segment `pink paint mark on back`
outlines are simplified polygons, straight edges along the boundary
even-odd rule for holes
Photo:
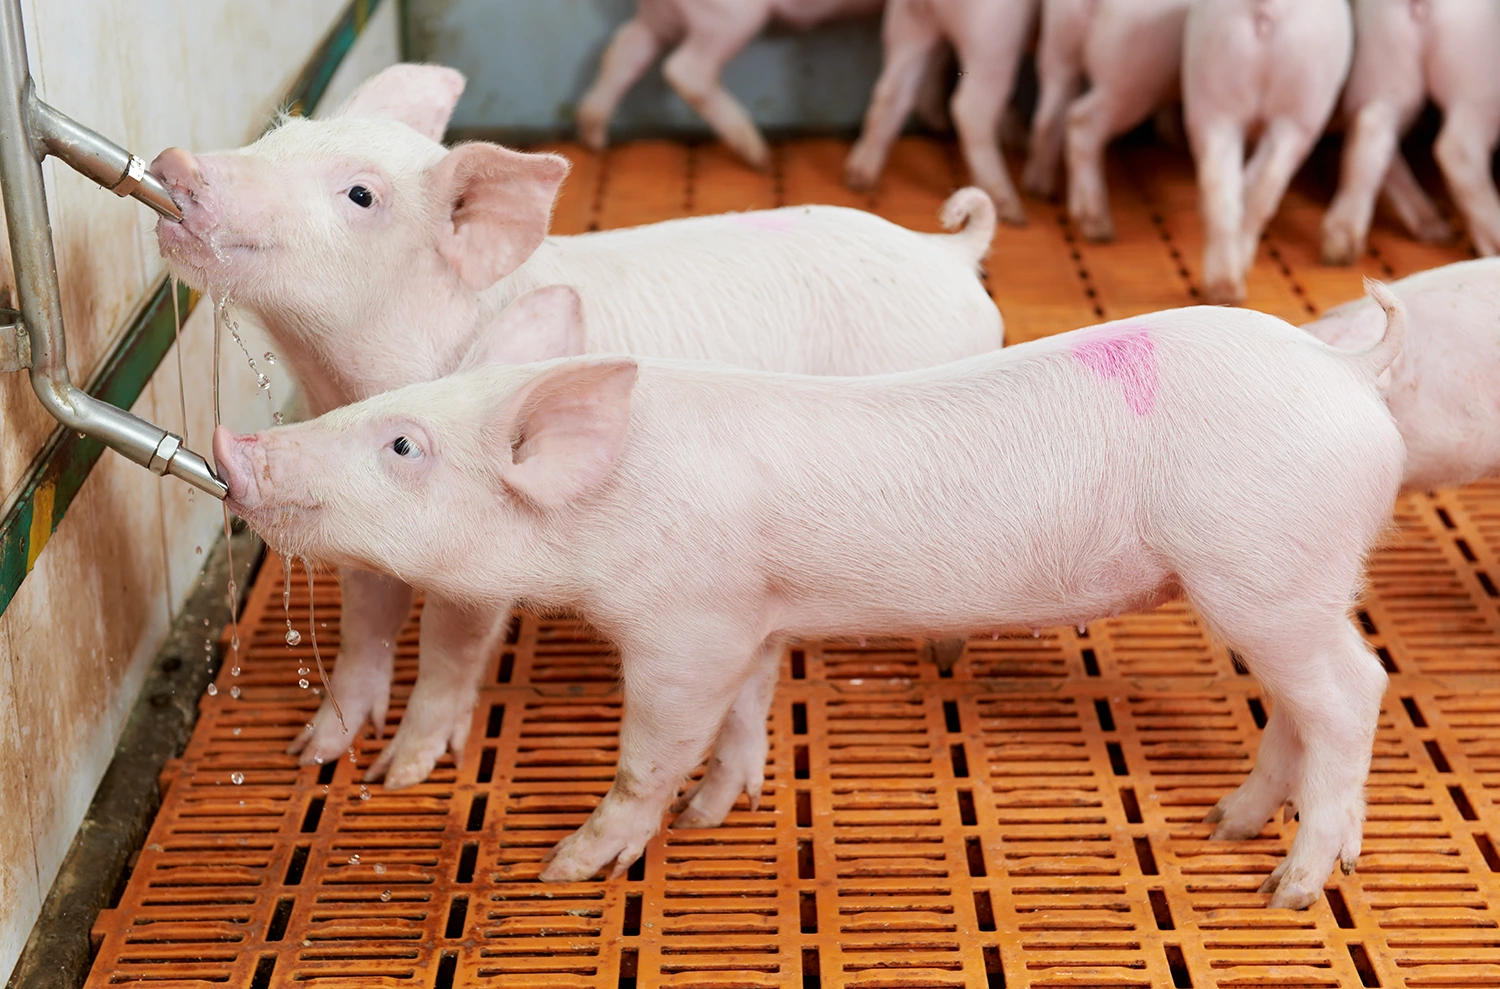
[[[1093,336],[1073,345],[1071,355],[1105,381],[1120,381],[1127,406],[1138,415],[1148,415],[1154,408],[1158,379],[1153,340],[1146,329],[1116,330],[1102,336]]]

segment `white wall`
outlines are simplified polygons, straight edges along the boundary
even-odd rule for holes
[[[0,983],[8,976],[107,764],[146,669],[222,525],[220,503],[106,452],[0,621]],[[169,144],[200,151],[240,145],[256,136],[346,4],[341,0],[23,0],[31,64],[41,98],[149,159]],[[88,381],[164,268],[155,248],[154,215],[49,161],[46,172],[72,373],[79,384]],[[12,497],[54,425],[37,403],[23,373],[0,376],[0,494]],[[191,447],[206,454],[211,427],[211,306],[205,300],[182,330]],[[336,77],[322,106],[336,105],[363,77],[397,59],[397,0],[385,0]],[[232,341],[225,340],[223,388],[224,421],[239,429],[265,427],[271,413]],[[172,351],[141,396],[133,411],[173,431],[181,428],[176,350]],[[281,365],[271,368],[279,401],[286,401],[291,389]],[[8,255],[0,279],[10,285]]]

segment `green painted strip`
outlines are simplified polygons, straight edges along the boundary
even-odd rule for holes
[[[0,614],[5,611],[105,449],[101,442],[60,427],[51,435],[14,504],[0,522]],[[151,291],[137,319],[127,329],[86,390],[95,397],[125,410],[132,407],[172,346],[176,334],[170,285],[165,275]],[[318,105],[337,69],[382,0],[352,0],[311,58],[283,103],[293,114]],[[179,285],[179,306],[185,322],[198,300],[197,294]]]

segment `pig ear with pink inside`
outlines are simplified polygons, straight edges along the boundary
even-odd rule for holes
[[[490,364],[524,364],[580,355],[584,352],[585,332],[581,298],[574,288],[564,285],[553,285],[534,290],[515,299],[502,311],[493,324],[480,333],[459,367],[460,371]]]
[[[521,265],[545,240],[550,222],[552,204],[571,165],[558,155],[522,153],[488,143],[470,143],[453,148],[432,170],[429,182],[435,196],[448,207],[439,233],[437,249],[473,291],[483,291]]]
[[[372,117],[392,119],[408,125],[433,141],[441,141],[456,105],[465,88],[465,77],[456,70],[440,66],[416,64],[399,64],[385,69],[362,84],[337,112],[337,116]]]
[[[494,432],[501,443],[500,479],[510,489],[534,506],[546,510],[561,508],[592,491],[605,480],[623,446],[630,418],[632,394],[639,368],[633,359],[621,357],[570,361],[545,370],[530,381],[497,411]]]

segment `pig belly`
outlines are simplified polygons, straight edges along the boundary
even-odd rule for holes
[[[808,638],[856,635],[955,636],[1007,629],[1082,625],[1097,619],[1148,610],[1182,595],[1174,574],[1146,546],[1138,544],[1114,554],[1071,558],[1029,552],[1017,553],[1013,547],[967,548],[968,564],[948,563],[936,548],[929,563],[914,559],[871,561],[871,569],[887,568],[896,576],[882,586],[849,587],[830,580],[820,593],[795,601],[784,601],[778,611],[783,634]]]

